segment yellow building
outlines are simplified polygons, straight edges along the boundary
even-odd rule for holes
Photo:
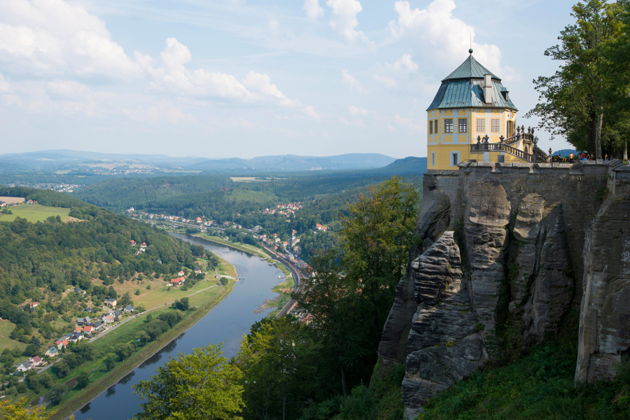
[[[502,84],[500,79],[477,61],[469,50],[470,55],[463,63],[443,80],[437,93],[427,111],[427,158],[429,170],[456,170],[460,162],[473,161],[489,163],[532,162],[544,160],[547,156],[535,146],[536,140],[532,129],[517,126],[517,108],[511,100],[508,91]]]

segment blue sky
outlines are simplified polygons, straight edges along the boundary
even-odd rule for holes
[[[426,155],[426,110],[444,77],[466,58],[471,39],[476,59],[502,78],[522,116],[537,102],[531,81],[537,75],[553,73],[556,65],[543,55],[544,49],[554,44],[561,29],[571,21],[570,8],[574,1],[510,0],[265,0],[1,0],[0,5],[0,154],[60,148],[106,152],[167,154],[172,156],[247,157],[275,154],[327,155],[356,152],[377,152],[397,157]],[[567,142],[540,132],[542,148],[568,148]],[[534,124],[522,117],[518,124]]]

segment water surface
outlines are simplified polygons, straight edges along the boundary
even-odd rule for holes
[[[132,386],[142,380],[146,380],[152,377],[160,367],[180,353],[189,354],[195,348],[213,344],[223,343],[223,353],[228,358],[234,355],[238,349],[242,335],[248,331],[251,324],[263,318],[267,314],[256,311],[264,301],[273,297],[272,287],[278,283],[278,276],[283,275],[277,268],[258,257],[249,255],[223,246],[210,244],[175,235],[179,238],[203,246],[235,266],[240,279],[235,285],[231,293],[193,326],[115,384],[99,395],[75,414],[76,419],[112,420],[132,418],[140,409],[141,400],[133,393]]]

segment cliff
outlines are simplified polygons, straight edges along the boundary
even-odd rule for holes
[[[579,348],[575,379],[581,383],[613,378],[621,359],[630,352],[630,280],[630,169],[616,161],[604,164],[490,166],[470,163],[456,171],[430,172],[424,176],[423,204],[417,228],[418,246],[413,250],[406,276],[399,283],[395,300],[384,328],[379,354],[382,364],[404,362],[403,396],[407,418],[414,418],[428,399],[474,372],[490,360],[502,358],[506,351],[520,352],[569,326],[570,313],[579,312]]]

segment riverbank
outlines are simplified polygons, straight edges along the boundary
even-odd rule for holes
[[[272,315],[277,314],[290,301],[292,292],[298,285],[298,279],[293,276],[291,268],[287,266],[284,262],[278,259],[270,252],[265,249],[253,245],[228,241],[222,238],[201,233],[188,235],[196,239],[229,247],[244,252],[248,254],[257,256],[272,264],[282,272],[285,278],[271,290],[278,295],[273,298],[266,301],[259,309],[261,311],[272,309]]]
[[[220,267],[217,271],[219,275],[229,279],[225,286],[219,284],[199,290],[191,290],[187,296],[193,309],[185,312],[183,318],[171,328],[162,334],[154,341],[146,345],[119,363],[111,370],[103,373],[99,367],[104,363],[102,358],[93,361],[79,368],[72,376],[76,376],[82,371],[87,371],[92,377],[93,381],[83,389],[68,392],[68,396],[50,418],[54,420],[66,418],[98,396],[99,394],[118,382],[143,363],[157,353],[175,339],[190,328],[202,318],[231,292],[238,276],[236,268],[225,260],[220,259]],[[119,337],[125,337],[140,329],[149,316],[154,317],[169,310],[169,303],[164,303],[161,307],[155,308],[140,315],[120,328],[114,333]],[[118,337],[103,337],[99,343],[99,346],[107,345],[106,340],[112,342]]]

